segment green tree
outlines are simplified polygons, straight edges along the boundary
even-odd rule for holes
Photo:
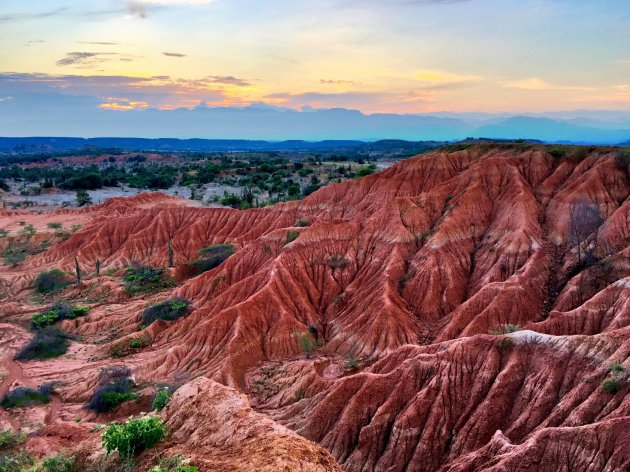
[[[81,206],[91,205],[93,203],[91,198],[87,191],[82,189],[76,192],[76,200],[78,205]]]

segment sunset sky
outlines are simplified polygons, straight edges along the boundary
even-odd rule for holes
[[[281,107],[350,108],[365,112],[419,113],[441,111],[533,112],[582,109],[630,110],[630,3],[626,0],[178,0],[99,0],[2,0],[0,7],[0,100],[92,97],[102,109],[114,110],[208,106],[244,106],[259,102]]]

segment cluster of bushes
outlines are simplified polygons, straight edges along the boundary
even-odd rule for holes
[[[147,326],[157,320],[173,321],[185,315],[188,311],[190,303],[188,300],[180,297],[175,297],[170,299],[157,303],[144,310],[142,317],[142,325]]]
[[[66,319],[75,319],[88,313],[90,309],[89,307],[78,305],[73,306],[65,303],[57,303],[46,311],[35,315],[32,318],[32,324],[35,329],[39,329],[47,327],[59,321]]]
[[[215,268],[222,264],[225,260],[235,253],[235,246],[231,244],[222,244],[218,245],[214,245],[203,248],[199,251],[198,259],[193,261],[188,264],[188,271],[190,276],[195,276]]]
[[[143,417],[130,419],[123,423],[112,423],[102,435],[102,443],[109,455],[115,451],[131,468],[133,456],[145,450],[153,447],[167,436],[168,431],[164,423],[160,418],[153,416],[141,416]]]
[[[175,282],[165,272],[165,268],[154,268],[139,264],[135,264],[126,269],[123,278],[125,286],[125,290],[128,294],[133,296],[144,293],[148,293],[160,291],[173,286]]]
[[[50,270],[39,273],[34,282],[35,291],[40,294],[48,294],[57,292],[63,289],[69,285],[68,275],[58,269],[52,269]]]
[[[59,329],[48,327],[36,330],[34,338],[19,351],[14,358],[16,360],[47,359],[57,357],[65,353],[68,349],[70,336]]]
[[[21,449],[21,445],[26,441],[26,435],[9,429],[0,431],[0,472],[14,472],[23,470],[33,465],[33,460],[31,456]]]
[[[102,369],[99,378],[99,386],[87,406],[88,409],[101,413],[112,411],[124,402],[138,399],[138,395],[131,390],[135,387],[135,382],[130,378],[131,372],[129,368],[125,366],[114,366]]]
[[[49,402],[53,391],[53,388],[51,384],[45,384],[36,389],[25,387],[17,387],[7,392],[0,401],[0,406],[6,409],[23,407],[38,404],[45,404]]]
[[[160,412],[168,403],[174,392],[176,388],[168,385],[159,388],[154,397],[152,401],[152,408]]]

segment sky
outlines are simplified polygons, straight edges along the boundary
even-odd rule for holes
[[[143,0],[1,0],[0,5],[0,114],[3,101],[37,112],[40,103],[62,107],[84,106],[123,113],[132,110],[214,107],[244,107],[261,104],[304,111],[323,108],[348,108],[368,114],[382,113],[415,114],[442,111],[465,112],[518,113],[584,109],[603,110],[630,110],[630,1],[621,0]]]

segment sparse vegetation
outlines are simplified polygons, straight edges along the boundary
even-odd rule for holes
[[[623,382],[619,379],[607,379],[603,381],[602,385],[602,389],[607,393],[611,394],[615,394],[617,393],[621,390],[623,386]]]
[[[140,264],[135,264],[126,269],[123,279],[125,285],[125,289],[128,294],[134,296],[144,293],[148,293],[157,292],[173,286],[175,281],[167,276],[164,268],[153,268],[149,266],[145,266]]]
[[[194,276],[215,268],[222,264],[225,260],[235,253],[235,246],[231,244],[222,244],[218,245],[214,245],[206,247],[200,250],[198,258],[188,264],[191,274],[189,275]]]
[[[40,404],[45,404],[49,402],[52,391],[52,386],[49,384],[45,384],[36,389],[24,387],[17,387],[7,392],[2,398],[0,402],[0,406],[6,409],[23,407]]]
[[[0,431],[0,452],[17,446],[22,443],[26,441],[27,435],[23,433],[18,433],[10,429]]]
[[[311,355],[317,348],[317,340],[315,336],[310,332],[306,332],[302,333],[297,333],[298,342],[301,350],[306,354],[306,358],[310,359]]]
[[[624,372],[625,368],[622,365],[618,363],[615,363],[611,366],[610,371],[614,374],[619,374],[623,372]]]
[[[117,450],[119,456],[128,464],[132,464],[132,457],[146,449],[151,448],[166,437],[168,431],[164,423],[160,418],[153,416],[141,416],[143,417],[130,419],[124,423],[112,423],[102,435],[103,446],[106,448],[108,455]]]
[[[508,323],[502,325],[498,328],[494,330],[491,331],[490,334],[499,335],[501,335],[513,333],[522,330],[521,326]]]
[[[25,261],[28,255],[28,247],[24,245],[9,245],[3,252],[2,256],[5,264],[13,266],[16,266],[20,264]]]
[[[160,320],[173,321],[185,315],[188,311],[190,303],[187,299],[176,297],[157,303],[144,310],[142,317],[142,324],[148,326],[156,320]]]
[[[348,356],[344,361],[344,368],[347,370],[352,370],[356,369],[359,365],[359,361],[356,357],[352,356]]]
[[[15,356],[15,360],[47,359],[57,357],[64,354],[67,350],[69,346],[69,336],[62,331],[51,327],[45,327],[36,331],[34,338],[21,349]]]
[[[59,230],[62,229],[63,225],[62,223],[58,222],[48,222],[46,226],[51,229]]]
[[[158,465],[149,470],[149,472],[198,472],[198,468],[190,465],[190,459],[183,458],[180,454],[172,457],[165,458],[163,457],[158,460]]]
[[[57,303],[46,311],[35,315],[32,318],[32,324],[34,328],[39,329],[49,326],[59,321],[66,319],[75,319],[86,314],[90,311],[90,307],[78,305],[73,306],[65,303]]]
[[[294,224],[294,226],[299,227],[307,227],[310,225],[310,221],[307,219],[301,218],[303,219],[298,219]]]
[[[58,269],[53,269],[39,273],[34,282],[34,287],[36,292],[42,294],[48,294],[57,292],[63,289],[69,285],[69,282],[66,274],[62,271]]]
[[[294,240],[298,238],[299,234],[299,232],[292,230],[288,230],[287,233],[286,237],[285,244],[288,244],[294,241]]]
[[[506,350],[512,348],[514,345],[514,340],[508,337],[506,337],[498,341],[496,345],[499,350]]]
[[[73,455],[66,451],[62,451],[57,454],[47,457],[42,463],[43,472],[79,472],[77,461]]]
[[[99,380],[100,386],[96,389],[95,393],[86,407],[99,413],[111,411],[126,401],[134,400],[138,398],[137,394],[132,391],[135,385],[133,381],[130,377],[131,372],[128,367],[120,366],[113,366],[115,367],[106,368],[101,371]]]
[[[173,393],[172,389],[167,386],[158,390],[152,401],[152,407],[159,412],[167,405]]]

